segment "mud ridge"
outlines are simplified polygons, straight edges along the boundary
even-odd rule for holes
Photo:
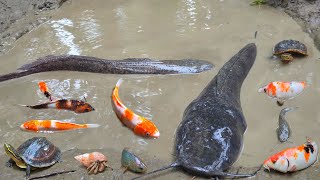
[[[33,29],[41,24],[51,18],[50,14],[48,12],[55,9],[59,8],[63,3],[68,0],[0,0],[0,54],[11,47],[10,46],[16,40]]]
[[[309,33],[310,35],[314,40],[316,46],[320,51],[320,0],[266,0],[267,4],[280,10],[285,12],[300,24],[305,32]]]

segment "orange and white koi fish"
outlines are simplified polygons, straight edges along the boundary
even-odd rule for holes
[[[286,149],[272,156],[265,160],[263,164],[264,168],[268,170],[273,169],[284,173],[296,171],[304,169],[308,167],[316,162],[318,157],[318,148],[317,144],[313,141],[311,139],[307,138],[307,142],[304,144],[300,146],[295,147]]]
[[[40,91],[51,101],[54,101],[55,99],[51,94],[49,91],[49,90],[45,82],[42,81],[38,83]]]
[[[124,125],[133,130],[135,134],[145,137],[150,137],[157,138],[161,135],[160,134],[156,126],[149,120],[136,114],[131,110],[126,107],[121,101],[118,94],[119,88],[123,80],[119,79],[114,89],[113,88],[112,97],[111,95],[112,101],[111,101],[113,108],[113,109],[119,119]]]
[[[76,113],[84,113],[96,110],[91,106],[91,105],[85,102],[76,100],[70,100],[60,99],[62,100],[57,100],[52,102],[42,103],[44,104],[32,105],[22,105],[20,106],[28,107],[32,109],[42,109],[51,108],[68,110],[73,111]]]
[[[79,124],[67,122],[56,120],[30,120],[25,122],[19,127],[23,130],[38,132],[50,132],[61,131],[78,129],[91,128],[96,128],[100,126],[99,124]]]
[[[301,93],[305,88],[306,87],[306,83],[304,82],[298,82],[294,81],[290,82],[286,82],[274,81],[276,82],[271,82],[267,85],[259,89],[258,92],[263,92],[272,98],[277,99],[277,104],[280,106],[282,106],[286,100],[289,100],[295,97]]]

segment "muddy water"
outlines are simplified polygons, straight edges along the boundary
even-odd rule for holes
[[[217,0],[211,1],[178,0],[172,1],[120,1],[78,0],[67,4],[55,13],[52,19],[19,39],[11,50],[0,57],[0,73],[7,73],[36,58],[48,55],[70,54],[87,55],[112,59],[120,59],[130,57],[144,57],[166,59],[196,58],[210,61],[216,66],[214,70],[195,75],[148,76],[144,75],[110,75],[70,72],[51,72],[32,75],[0,84],[0,138],[0,144],[8,142],[15,146],[34,136],[46,136],[64,151],[76,148],[86,153],[86,149],[101,149],[110,159],[111,164],[119,173],[121,151],[125,147],[129,147],[149,163],[149,171],[168,164],[174,159],[173,149],[175,130],[181,120],[184,109],[202,90],[217,72],[219,68],[247,43],[256,42],[258,49],[256,62],[243,85],[241,97],[242,106],[248,125],[245,137],[245,146],[241,157],[234,166],[254,167],[260,165],[267,156],[286,147],[300,144],[305,141],[305,136],[309,136],[319,142],[320,133],[319,128],[320,124],[318,107],[320,86],[318,82],[320,78],[318,73],[320,53],[316,50],[311,40],[290,17],[271,8],[249,6],[250,1]],[[307,81],[309,85],[304,94],[284,104],[287,106],[300,106],[298,110],[286,114],[293,133],[289,143],[280,145],[277,141],[276,132],[278,117],[281,108],[277,106],[275,101],[257,92],[258,88],[274,80],[290,81],[295,80]],[[151,119],[159,127],[161,135],[159,139],[146,139],[136,136],[121,124],[112,110],[110,102],[110,95],[113,87],[119,78],[123,78],[124,82],[120,88],[120,96],[124,104],[139,114]],[[46,81],[55,97],[81,99],[85,96],[88,102],[93,105],[96,111],[79,115],[69,111],[45,110],[32,110],[18,106],[17,104],[34,104],[46,101],[36,85],[40,81]],[[98,123],[102,127],[95,129],[89,129],[49,134],[39,134],[24,132],[19,129],[20,124],[29,119],[56,119],[79,123]],[[288,65],[284,66],[276,60],[269,59],[273,45],[281,40],[290,38],[299,40],[305,43],[309,49],[309,56],[295,61]],[[62,177],[68,179],[112,179],[116,173],[106,172],[102,174],[88,177],[70,155],[61,163],[52,168],[77,168],[79,173]],[[312,178],[320,174],[314,167],[294,175],[284,176],[259,172],[258,179],[276,178]],[[3,167],[7,158],[1,149],[0,177],[19,178],[23,179],[24,172]],[[181,179],[192,178],[181,171],[168,171],[152,178],[162,179],[175,178]],[[125,179],[136,176],[130,172],[118,177]],[[51,168],[38,173],[43,174],[49,172]],[[253,39],[255,31],[258,31],[257,39]]]

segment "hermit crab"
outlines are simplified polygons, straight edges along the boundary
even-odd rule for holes
[[[98,152],[94,152],[90,153],[87,153],[73,157],[77,160],[83,165],[88,168],[87,169],[88,174],[97,174],[98,172],[102,172],[106,169],[104,168],[110,168],[112,171],[112,169],[107,163],[107,158],[102,153]]]

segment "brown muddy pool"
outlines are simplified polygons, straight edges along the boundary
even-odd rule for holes
[[[207,60],[216,65],[214,69],[200,74],[188,75],[112,75],[74,72],[52,72],[42,73],[0,83],[0,144],[9,143],[16,147],[29,138],[36,136],[45,136],[64,152],[62,162],[42,171],[33,172],[32,175],[46,174],[61,169],[76,169],[77,173],[55,176],[50,179],[127,179],[137,176],[130,172],[123,174],[120,168],[121,151],[125,147],[129,147],[146,162],[150,171],[169,164],[174,160],[174,142],[176,129],[181,120],[184,109],[202,90],[215,75],[223,64],[248,43],[256,42],[258,50],[257,59],[242,87],[241,98],[242,107],[248,126],[244,140],[244,149],[240,158],[234,165],[233,172],[239,167],[244,167],[240,172],[251,172],[270,155],[284,148],[302,144],[307,136],[312,137],[316,142],[320,143],[320,117],[319,108],[320,96],[319,53],[314,46],[311,38],[303,32],[296,22],[285,14],[268,7],[257,7],[249,5],[251,1],[217,0],[210,1],[200,0],[141,0],[137,1],[111,0],[106,1],[98,0],[78,0],[67,3],[55,13],[51,19],[18,40],[12,49],[0,56],[0,74],[9,73],[26,63],[50,54],[56,55],[65,54],[86,55],[110,59],[121,59],[131,57],[144,57],[162,59],[177,59],[190,58]],[[292,132],[291,143],[279,144],[276,135],[276,131],[279,113],[282,107],[277,106],[275,101],[258,92],[258,88],[270,81],[307,81],[308,87],[301,95],[285,103],[284,107],[297,106],[301,108],[287,114]],[[125,80],[120,88],[120,97],[124,104],[138,114],[151,119],[157,126],[161,134],[159,139],[145,139],[135,135],[121,124],[112,110],[110,95],[113,88],[120,77]],[[97,111],[83,114],[77,114],[70,111],[56,110],[33,110],[18,106],[18,104],[35,104],[47,101],[38,88],[38,81],[45,81],[55,97],[82,100],[84,96]],[[39,134],[21,131],[19,127],[23,122],[31,119],[49,119],[66,120],[77,123],[93,123],[100,124],[100,128],[45,134]],[[295,60],[288,65],[282,65],[278,60],[270,59],[273,45],[284,39],[295,39],[307,44],[309,56]],[[80,166],[73,157],[81,153],[94,151],[99,150],[107,156],[114,171],[106,171],[102,174],[87,176],[84,168]],[[260,171],[254,179],[316,179],[319,175],[319,163],[303,171],[287,175]],[[24,179],[25,171],[5,167],[5,162],[9,159],[2,148],[0,154],[0,179]],[[168,170],[147,179],[191,179],[191,176],[180,170]],[[253,37],[258,30],[257,39]]]

